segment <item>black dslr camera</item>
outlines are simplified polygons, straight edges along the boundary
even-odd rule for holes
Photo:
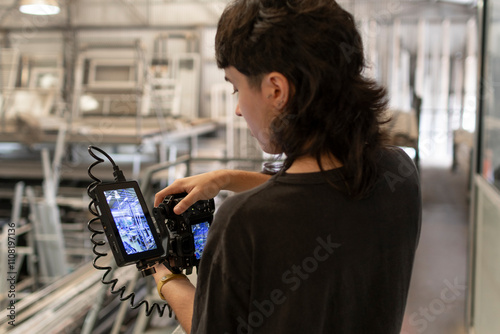
[[[168,260],[167,266],[173,271],[177,268],[185,268],[187,275],[191,273],[193,267],[197,267],[199,263],[206,241],[209,227],[212,221],[215,207],[213,199],[198,201],[187,210],[180,215],[176,215],[172,210],[187,194],[183,193],[167,196],[161,204],[153,209],[153,214],[160,230],[161,235],[167,236],[168,243],[166,256]]]
[[[94,190],[98,210],[105,234],[118,266],[126,266],[134,263],[144,276],[154,273],[153,265],[157,263],[164,263],[173,273],[179,273],[185,269],[187,274],[192,273],[192,267],[198,266],[206,241],[209,227],[212,221],[215,208],[214,199],[198,201],[181,215],[176,215],[173,211],[174,206],[187,194],[168,195],[161,204],[152,210],[157,224],[155,226],[137,182],[133,181],[124,181],[97,185]]]

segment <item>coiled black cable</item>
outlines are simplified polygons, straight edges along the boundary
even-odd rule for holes
[[[88,169],[88,175],[93,181],[87,188],[87,193],[91,200],[88,207],[89,212],[96,217],[90,219],[87,225],[89,231],[92,232],[90,239],[93,245],[92,251],[96,256],[93,261],[93,267],[98,270],[104,270],[105,272],[101,280],[102,284],[111,285],[111,294],[119,294],[120,301],[125,301],[130,299],[130,307],[135,310],[144,304],[146,309],[146,315],[150,316],[155,309],[157,309],[160,317],[163,316],[166,307],[168,307],[169,313],[169,317],[172,317],[172,308],[166,303],[161,306],[155,302],[150,306],[147,300],[143,300],[136,304],[135,301],[135,293],[133,292],[124,297],[126,286],[121,286],[117,291],[115,288],[118,282],[117,278],[110,280],[106,280],[106,276],[112,271],[112,267],[107,266],[105,267],[97,265],[97,261],[102,257],[106,257],[108,253],[98,252],[97,247],[106,245],[106,240],[96,240],[95,237],[105,234],[103,230],[96,229],[91,225],[100,221],[99,212],[98,214],[96,199],[94,191],[96,186],[103,182],[92,174],[92,169],[99,164],[104,162],[105,160],[95,154],[93,151],[94,149],[102,154],[109,160],[113,167],[115,181],[120,182],[125,180],[123,173],[110,156],[100,148],[91,145],[87,148],[89,153],[96,161],[91,164]]]

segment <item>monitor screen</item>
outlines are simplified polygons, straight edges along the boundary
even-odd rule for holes
[[[128,255],[130,255],[156,249],[157,247],[156,243],[140,202],[134,188],[125,188],[123,189],[116,189],[104,191],[104,194],[114,220],[114,222],[119,233],[123,247]]]

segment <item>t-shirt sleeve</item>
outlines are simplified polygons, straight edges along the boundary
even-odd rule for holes
[[[235,282],[230,278],[223,274],[221,268],[217,265],[213,265],[210,269],[210,274],[206,276],[202,275],[199,279],[195,299],[195,303],[191,333],[226,333],[230,334],[238,332],[238,328],[246,327],[246,320],[248,312],[248,307],[249,289],[238,282]]]

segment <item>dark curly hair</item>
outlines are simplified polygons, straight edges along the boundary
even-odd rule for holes
[[[217,64],[221,68],[233,66],[240,72],[246,75],[252,88],[260,89],[260,82],[265,74],[275,71],[284,75],[290,84],[291,94],[282,114],[274,119],[271,125],[271,140],[285,155],[283,170],[288,169],[296,158],[303,156],[311,156],[316,158],[322,171],[321,157],[334,155],[343,165],[344,178],[348,193],[353,198],[366,197],[377,180],[377,157],[387,137],[380,127],[387,102],[386,91],[372,80],[362,76],[365,65],[362,40],[355,23],[353,16],[332,0],[236,0],[228,5],[219,20],[215,43]]]

